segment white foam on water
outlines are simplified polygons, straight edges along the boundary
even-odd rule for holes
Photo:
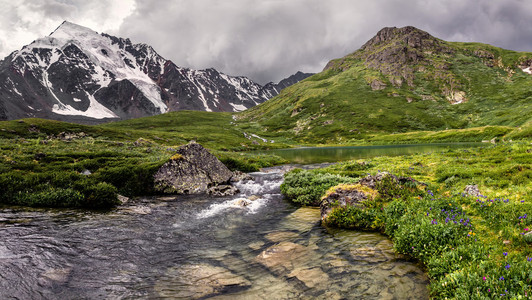
[[[249,195],[257,195],[268,194],[275,190],[279,189],[282,182],[281,180],[265,180],[262,182],[250,181],[242,182],[238,182],[234,185],[244,194]]]
[[[232,199],[228,200],[221,203],[211,204],[207,209],[203,210],[195,216],[199,219],[208,218],[219,214],[223,212],[228,209],[235,209],[233,208],[244,210],[248,213],[253,214],[257,212],[261,207],[265,205],[268,200],[266,198],[262,198],[252,201],[246,198],[240,198]]]

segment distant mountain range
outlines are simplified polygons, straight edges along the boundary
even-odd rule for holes
[[[230,112],[241,111],[261,103],[277,95],[280,90],[312,75],[299,72],[278,83],[269,83],[263,86],[243,76],[231,76],[221,73],[214,69],[198,70],[179,67],[172,62],[161,57],[151,46],[144,44],[133,44],[130,40],[98,33],[88,28],[64,21],[56,30],[46,37],[38,39],[0,61],[0,120],[34,117],[82,123],[96,123],[154,115],[177,110],[223,111]]]
[[[511,51],[480,43],[449,42],[436,38],[422,30],[409,26],[401,28],[384,28],[358,50],[344,57],[330,61],[323,71],[285,89],[275,98],[241,113],[238,118],[243,121],[252,121],[262,126],[263,132],[256,132],[260,135],[276,134],[293,137],[297,140],[317,143],[356,140],[375,133],[398,133],[410,131],[456,129],[491,125],[520,126],[532,120],[532,53]]]

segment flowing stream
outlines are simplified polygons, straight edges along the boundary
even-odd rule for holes
[[[297,208],[283,200],[279,190],[282,179],[281,168],[274,168],[265,173],[253,173],[254,181],[236,183],[242,193],[232,197],[216,198],[205,196],[188,196],[148,198],[137,199],[111,212],[88,212],[76,210],[57,210],[27,209],[8,207],[0,208],[0,299],[260,299],[428,299],[426,275],[413,263],[393,253],[391,242],[381,234],[324,228],[319,223],[319,210],[312,208]]]

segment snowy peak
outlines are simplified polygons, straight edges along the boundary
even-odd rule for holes
[[[89,28],[65,21],[48,36],[36,40],[19,51],[14,52],[0,63],[0,119],[11,119],[29,117],[38,117],[86,123],[97,123],[113,120],[134,118],[153,115],[175,110],[240,111],[261,103],[278,94],[280,88],[275,85],[262,86],[245,77],[236,77],[223,74],[214,69],[198,70],[178,67],[172,62],[161,57],[151,46],[144,44],[133,44],[131,40],[112,36],[104,33],[99,33]]]

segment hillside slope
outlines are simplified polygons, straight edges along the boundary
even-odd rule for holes
[[[259,134],[293,136],[300,142],[342,142],[361,139],[373,134],[475,127],[490,125],[519,126],[532,118],[532,53],[510,51],[484,44],[448,42],[438,39],[423,31],[413,27],[395,28],[383,29],[357,51],[342,58],[330,61],[323,71],[282,91],[280,95],[239,115],[239,121],[252,123]]]

